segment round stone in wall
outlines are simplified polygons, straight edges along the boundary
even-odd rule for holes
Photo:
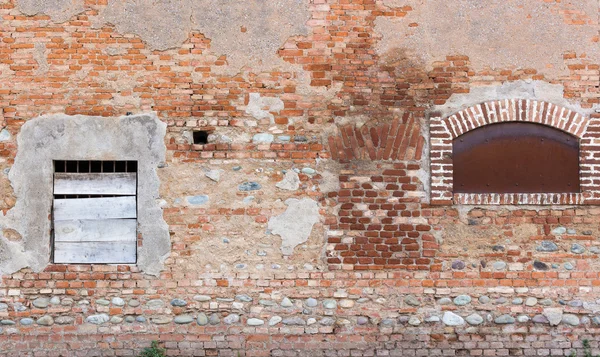
[[[106,314],[96,314],[98,315],[93,315],[89,316],[86,318],[86,322],[99,325],[109,321],[109,316]]]
[[[336,300],[328,299],[323,302],[323,304],[324,308],[329,309],[333,309],[337,308],[337,304]]]
[[[255,318],[251,318],[247,320],[247,324],[250,326],[260,326],[264,324],[264,321],[260,319]]]
[[[203,302],[210,301],[211,299],[211,297],[206,295],[197,295],[193,297],[194,300],[199,302]]]
[[[137,300],[133,299],[128,302],[128,304],[129,306],[134,307],[138,307],[140,304],[141,303]]]
[[[491,299],[487,296],[483,295],[485,296],[480,296],[478,300],[481,304],[485,304],[490,303]]]
[[[190,315],[179,315],[175,317],[174,322],[177,324],[188,324],[194,321],[194,318]]]
[[[239,322],[240,318],[240,316],[236,314],[231,314],[227,316],[223,319],[223,321],[224,323],[230,325]]]
[[[528,297],[525,301],[525,305],[530,307],[535,306],[538,302],[537,298],[533,297]]]
[[[575,243],[573,243],[571,247],[571,252],[575,254],[582,254],[584,253],[586,249],[582,245]]]
[[[448,326],[459,326],[464,325],[465,321],[462,317],[452,312],[448,311],[446,311],[443,316],[442,319],[443,323]]]
[[[242,294],[240,295],[236,295],[235,299],[242,302],[249,302],[253,301],[253,299],[247,295]]]
[[[408,319],[408,324],[409,324],[413,326],[418,326],[422,323],[421,322],[419,318],[415,316],[411,316],[409,320]]]
[[[208,325],[209,321],[208,318],[205,313],[200,313],[197,317],[197,324],[201,326],[205,326]]]
[[[442,298],[437,302],[441,305],[448,305],[452,303],[452,300],[450,298],[444,297],[446,298]]]
[[[49,298],[41,297],[36,299],[31,303],[36,307],[39,308],[47,308],[50,302]]]
[[[536,248],[537,251],[542,252],[554,252],[558,250],[558,247],[554,242],[545,240],[546,241],[542,241],[540,245],[537,247]]]
[[[214,313],[210,315],[209,320],[209,324],[212,325],[216,325],[220,323],[220,318],[218,314]]]
[[[146,304],[149,309],[158,309],[163,307],[164,306],[164,302],[163,301],[158,299],[153,299],[155,300],[149,300]]]
[[[474,313],[466,317],[465,320],[471,325],[479,325],[483,323],[484,319],[478,314]]]
[[[70,316],[60,316],[55,319],[55,323],[61,325],[65,325],[73,323],[75,320],[75,318]]]
[[[515,318],[507,314],[506,314],[495,318],[494,321],[497,324],[514,324],[515,322]]]
[[[293,307],[293,304],[289,298],[286,297],[282,300],[281,305],[281,306],[286,308]]]
[[[279,316],[274,316],[270,318],[268,322],[269,326],[274,326],[278,324],[282,321],[282,318]]]
[[[52,317],[48,315],[46,315],[41,317],[36,321],[38,325],[49,326],[53,325],[54,323],[54,321]]]
[[[453,268],[451,269],[459,270],[463,270],[465,267],[465,263],[463,261],[457,260],[458,261],[454,261],[451,266]]]
[[[96,300],[96,302],[97,305],[106,306],[110,305],[110,301],[109,301],[105,299],[100,299]]]
[[[340,306],[343,308],[351,308],[353,307],[355,303],[354,300],[346,299],[344,299],[340,301]]]
[[[420,306],[421,304],[421,303],[416,297],[412,295],[409,295],[404,298],[404,302],[408,305],[413,306]]]
[[[493,263],[492,267],[496,270],[502,270],[506,268],[506,263],[502,261],[497,261]]]
[[[308,298],[305,303],[307,307],[316,307],[318,305],[318,301],[316,299],[312,298]]]
[[[580,324],[580,320],[576,315],[570,314],[564,314],[562,317],[562,322],[565,324],[572,326],[577,326]]]
[[[187,302],[185,300],[177,298],[171,300],[171,305],[174,306],[179,307],[183,307],[187,305]]]
[[[542,262],[538,261],[534,261],[533,265],[535,269],[542,271],[546,271],[550,269],[549,268],[548,265]]]
[[[454,304],[458,306],[463,306],[469,304],[472,300],[472,298],[468,295],[460,295],[453,299]]]

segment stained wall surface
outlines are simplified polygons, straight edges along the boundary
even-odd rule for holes
[[[45,0],[0,0],[0,356],[134,356],[156,339],[170,356],[399,356],[561,355],[600,353],[600,185],[600,46],[600,3],[596,0],[313,0],[231,1]],[[138,160],[138,263],[130,265],[52,265],[52,160]],[[504,120],[537,122],[572,134],[580,143],[580,180],[585,190],[576,196],[454,196],[447,190],[452,156],[448,143],[460,133]],[[200,130],[207,134],[207,143],[193,142]]]

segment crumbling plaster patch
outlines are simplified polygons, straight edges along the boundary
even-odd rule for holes
[[[67,21],[72,17],[84,11],[84,0],[16,0],[16,5],[19,10],[25,14],[31,16],[39,14],[45,14],[51,17],[54,22],[61,23]]]
[[[191,29],[192,4],[190,1],[170,0],[149,1],[145,0],[109,0],[107,5],[100,13],[98,18],[94,20],[94,26],[100,26],[108,23],[114,25],[119,33],[126,34],[134,34],[141,37],[151,50],[165,50],[178,47],[186,40]]]
[[[273,114],[270,113],[275,112],[279,113],[279,112],[284,109],[284,102],[280,98],[274,97],[263,97],[258,93],[249,93],[249,101],[245,111],[246,114],[250,115],[254,118],[258,120],[269,119],[271,124],[275,124],[275,119]]]
[[[35,50],[33,56],[39,67],[36,70],[36,75],[46,75],[49,69],[49,65],[47,59],[49,52],[46,47],[46,44],[42,42],[36,42],[34,45]]]
[[[472,87],[469,93],[455,93],[448,99],[444,105],[434,106],[431,111],[439,113],[445,118],[459,111],[481,103],[494,100],[515,99],[528,99],[548,102],[559,105],[584,115],[588,115],[594,112],[596,107],[592,108],[582,108],[579,103],[572,103],[564,98],[564,86],[560,84],[552,84],[542,81],[521,81],[509,82],[498,85],[487,85]]]
[[[267,217],[278,216],[284,213],[289,207],[283,202],[299,195],[298,191],[281,190],[276,184],[283,178],[283,171],[289,172],[295,169],[287,162],[252,160],[212,160],[210,166],[211,170],[221,170],[219,182],[205,176],[207,166],[186,163],[168,162],[167,166],[159,171],[160,181],[167,184],[162,184],[160,194],[166,201],[166,206],[178,211],[171,216],[166,216],[168,223],[178,222],[170,226],[172,235],[184,235],[192,247],[190,256],[178,256],[176,251],[167,262],[187,271],[208,270],[228,271],[229,270],[260,271],[274,267],[300,267],[309,264],[320,269],[327,267],[323,261],[324,254],[322,250],[324,246],[325,227],[318,223],[313,226],[307,241],[296,248],[292,256],[284,256],[280,250],[282,239],[268,228]],[[240,191],[240,183],[251,182],[260,185],[260,189],[248,191]],[[198,200],[204,204],[190,205],[187,197],[198,196]],[[233,210],[246,214],[237,213],[231,217],[224,216],[221,212]],[[317,190],[311,186],[308,190]]]
[[[288,207],[284,213],[269,220],[268,227],[273,234],[280,235],[282,240],[281,250],[284,255],[292,255],[295,247],[307,241],[312,231],[313,225],[319,221],[319,209],[316,201],[308,198],[303,198],[302,200],[294,199],[289,199],[284,202]]]
[[[276,53],[288,38],[308,34],[307,21],[311,18],[308,9],[309,2],[305,0],[282,0],[270,1],[252,0],[248,1],[236,0],[228,1],[226,5],[220,0],[161,0],[150,2],[142,0],[110,0],[94,22],[97,27],[107,23],[114,24],[119,32],[138,35],[151,50],[164,50],[180,47],[191,31],[199,31],[211,40],[211,51],[218,56],[226,54],[228,66],[222,66],[225,73],[237,73],[242,66],[249,65],[253,70],[270,69],[275,65],[286,65]]]
[[[563,54],[568,51],[586,55],[590,61],[596,62],[600,61],[600,48],[594,40],[598,35],[598,0],[569,1],[560,3],[536,0],[484,0],[480,1],[462,0],[454,0],[450,7],[446,1],[426,0],[405,0],[402,5],[411,6],[413,10],[406,17],[396,19],[385,17],[378,17],[375,22],[375,31],[383,36],[377,46],[377,51],[382,57],[399,49],[406,49],[410,55],[429,65],[436,61],[444,61],[447,55],[467,55],[476,71],[489,67],[494,69],[503,68],[534,68],[547,75],[560,75],[566,70],[563,60]],[[587,23],[580,25],[567,24],[563,14],[578,12],[588,19]],[[393,1],[390,5],[399,6],[400,1]]]
[[[40,117],[28,121],[23,125],[17,138],[18,152],[9,175],[17,200],[15,206],[0,218],[2,230],[13,229],[23,237],[21,242],[10,242],[4,237],[0,238],[0,274],[9,274],[26,267],[40,272],[50,263],[50,217],[53,195],[53,160],[138,160],[138,230],[143,238],[143,245],[138,248],[138,267],[145,273],[158,275],[170,251],[170,239],[167,226],[162,217],[162,211],[159,205],[159,181],[156,168],[165,160],[164,138],[167,124],[162,123],[154,113],[116,118],[57,115]]]

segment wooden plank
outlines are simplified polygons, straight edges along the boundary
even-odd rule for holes
[[[136,219],[107,219],[105,220],[79,220],[55,221],[54,226],[54,236],[55,242],[106,242],[110,241],[117,242],[135,242],[137,238],[137,223]]]
[[[118,218],[124,219],[127,218],[136,218],[136,196],[125,196],[121,197],[97,198],[61,199],[54,199],[54,221],[71,220],[100,220]]]
[[[59,195],[135,195],[137,182],[136,173],[54,173],[54,194]]]
[[[136,242],[55,242],[54,247],[54,263],[77,264],[103,263],[108,264],[112,263],[131,264],[136,262]]]

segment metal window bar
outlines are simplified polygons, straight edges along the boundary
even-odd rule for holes
[[[54,160],[54,172],[59,173],[137,173],[137,161],[104,161],[90,160],[86,161],[64,160]],[[119,195],[54,195],[54,198],[59,199],[93,198],[94,197],[116,197]]]

